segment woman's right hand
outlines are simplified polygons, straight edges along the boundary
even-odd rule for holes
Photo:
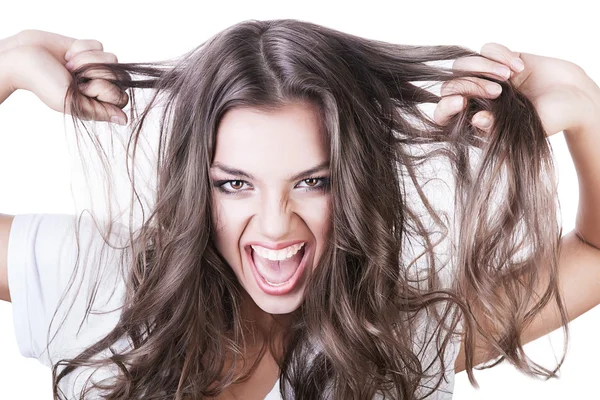
[[[22,89],[30,91],[51,108],[57,111],[70,114],[69,103],[64,101],[68,87],[72,80],[71,71],[85,64],[98,62],[105,63],[114,63],[119,62],[114,54],[104,52],[102,44],[95,40],[78,40],[53,33],[35,30],[26,30],[15,35],[12,47],[0,54],[4,64],[8,66],[7,78],[12,91]],[[103,78],[115,78],[108,70],[95,70],[83,75],[92,79],[79,87],[84,96],[81,103],[84,111],[84,119],[112,122],[126,124],[127,116],[122,110],[128,103],[128,94]]]

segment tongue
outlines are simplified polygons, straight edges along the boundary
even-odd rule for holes
[[[252,249],[252,254],[253,260],[260,275],[271,283],[282,283],[290,279],[297,269],[302,259],[304,252],[304,248],[302,248],[293,256],[287,259],[279,261],[274,261],[261,257]]]

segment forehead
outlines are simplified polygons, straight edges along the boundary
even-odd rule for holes
[[[304,170],[329,159],[329,152],[327,141],[321,127],[320,116],[314,106],[303,103],[294,103],[272,110],[239,107],[228,110],[221,120],[217,132],[214,162],[221,162],[229,166],[241,169],[254,175],[279,172],[287,176],[300,170]]]

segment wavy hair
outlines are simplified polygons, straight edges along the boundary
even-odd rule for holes
[[[74,71],[67,96],[79,140],[90,139],[108,172],[111,165],[99,138],[84,121],[82,85],[89,81],[90,70],[110,70],[113,75],[105,78],[130,94],[130,133],[127,138],[127,169],[132,191],[131,204],[143,207],[135,179],[135,155],[152,110],[160,109],[153,203],[138,227],[129,226],[128,257],[122,257],[126,294],[119,321],[109,333],[77,355],[53,364],[54,397],[61,396],[60,381],[80,367],[116,367],[118,372],[111,380],[95,382],[85,390],[103,389],[105,399],[196,399],[214,397],[233,384],[246,381],[257,367],[257,362],[247,364],[248,339],[241,303],[243,289],[213,242],[210,170],[219,120],[227,110],[236,107],[275,108],[295,102],[313,103],[319,111],[330,149],[331,199],[331,229],[326,248],[307,284],[303,301],[285,331],[284,350],[277,362],[280,369],[280,389],[286,399],[368,399],[379,393],[393,399],[423,399],[441,386],[450,343],[458,338],[464,341],[467,374],[473,384],[475,342],[497,356],[494,364],[505,359],[524,372],[536,376],[553,377],[561,363],[552,371],[532,362],[523,351],[520,334],[546,304],[556,303],[565,326],[568,321],[558,287],[557,261],[561,232],[557,220],[556,182],[551,150],[535,107],[512,84],[472,72],[449,68],[441,62],[479,54],[458,46],[407,46],[362,38],[311,23],[289,20],[246,21],[225,29],[180,58],[164,62],[142,63],[87,64]],[[433,122],[422,106],[440,101],[436,85],[450,80],[475,76],[500,83],[503,92],[495,101],[467,95],[468,106],[443,127]],[[451,212],[435,206],[426,188],[438,175],[425,167],[435,161],[447,162],[455,194]],[[469,122],[479,110],[490,110],[496,118],[490,133],[485,135]],[[147,88],[153,94],[144,108],[136,104],[136,94]],[[132,347],[115,352],[112,346],[125,337]],[[262,341],[261,354],[275,346],[273,336]],[[110,348],[113,356],[99,360],[93,357]],[[550,276],[540,292],[538,284],[542,276]],[[433,358],[423,355],[433,345]],[[445,248],[450,258],[441,260]],[[234,361],[227,367],[226,356]]]

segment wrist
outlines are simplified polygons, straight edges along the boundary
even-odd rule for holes
[[[0,55],[0,103],[3,103],[16,89],[13,83],[12,68],[12,63],[10,54],[10,50],[5,52]]]
[[[18,34],[16,34],[3,39],[0,39],[0,54],[10,50],[19,46],[19,43]]]
[[[588,84],[584,86],[579,86],[578,91],[578,96],[580,100],[576,103],[580,105],[577,107],[580,112],[575,125],[564,130],[565,136],[570,136],[572,137],[591,134],[596,135],[600,135],[600,88],[590,78]]]
[[[0,57],[0,86],[3,91],[11,93],[19,89],[16,84],[15,78],[16,78],[15,70],[19,63],[19,57],[20,49],[15,47],[2,53]]]

